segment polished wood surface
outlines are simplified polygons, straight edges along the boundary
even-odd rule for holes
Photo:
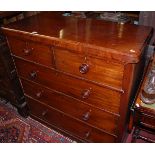
[[[52,125],[56,128],[85,141],[100,142],[121,142],[125,136],[128,120],[128,115],[129,109],[142,76],[145,62],[146,47],[152,35],[152,28],[127,24],[122,25],[110,22],[92,19],[84,19],[72,17],[66,17],[62,16],[62,12],[44,12],[34,16],[23,20],[19,22],[13,23],[2,28],[7,37],[11,52],[13,58],[19,75],[30,110],[31,115],[44,122]],[[90,127],[93,132],[90,134]],[[63,114],[64,118],[60,115]]]
[[[105,21],[92,19],[84,19],[72,17],[66,17],[62,16],[62,12],[44,12],[34,16],[30,17],[24,20],[20,21],[7,25],[4,29],[6,34],[11,28],[13,36],[20,35],[21,39],[25,34],[30,38],[37,36],[38,40],[57,46],[64,47],[78,51],[84,53],[82,54],[101,56],[105,58],[109,58],[109,59],[122,61],[125,63],[138,61],[142,51],[145,45],[146,39],[150,34],[151,30],[151,27],[140,26],[128,24],[123,25]],[[13,33],[16,32],[16,34]]]
[[[54,51],[56,62],[56,68],[65,72],[71,73],[71,74],[79,76],[93,81],[93,80],[99,83],[104,83],[105,85],[109,85],[116,88],[121,89],[122,87],[123,69],[124,69],[122,64],[115,63],[104,60],[105,61],[100,60],[90,57],[88,57],[84,55],[79,55],[69,52],[69,51],[56,48]],[[82,66],[82,65],[86,65],[88,69],[84,71],[81,70],[86,66]]]
[[[54,64],[53,59],[54,59],[51,53],[52,51],[49,46],[46,46],[42,44],[37,44],[39,43],[32,42],[28,40],[23,40],[17,39],[10,37],[9,40],[10,47],[12,52],[13,52],[13,54],[26,59],[32,61],[43,64],[44,65],[51,67],[53,67],[53,62]],[[14,46],[15,45],[17,46]]]
[[[80,138],[85,139],[90,142],[114,142],[116,137],[105,133],[90,126],[86,125],[86,124],[72,118],[67,116],[63,113],[52,108],[47,107],[46,105],[38,102],[37,101],[30,98],[27,98],[28,103],[30,108],[30,112],[34,115],[43,120],[51,124],[69,132],[69,134],[74,134],[72,135],[77,136]]]
[[[45,103],[50,106],[63,112],[69,114],[69,115],[87,123],[97,127],[106,131],[112,134],[116,134],[116,125],[119,118],[120,117],[118,117],[107,112],[103,111],[91,106],[87,105],[80,101],[72,98],[63,94],[43,87],[43,86],[29,82],[25,80],[22,80],[22,82],[25,92],[25,94],[41,102]]]
[[[119,114],[119,106],[120,98],[121,94],[119,92],[111,90],[108,89],[85,81],[80,79],[77,79],[67,75],[63,74],[62,73],[55,70],[49,69],[42,66],[39,66],[35,64],[28,62],[25,61],[18,58],[14,58],[16,65],[18,68],[18,74],[22,77],[29,80],[39,83],[47,87],[58,91],[83,101],[100,108],[104,110],[118,114]],[[91,90],[91,94],[86,98],[83,98],[83,92],[87,90]],[[111,100],[108,99],[112,96],[113,96]]]
[[[119,89],[121,89],[123,74],[123,66],[122,64],[107,62],[109,61],[103,61],[82,55],[78,55],[66,50],[56,48],[43,45],[28,41],[29,40],[23,40],[23,41],[11,37],[10,39],[9,37],[9,43],[12,51],[14,55],[21,57],[25,59],[39,63],[40,63],[49,67],[54,67],[59,70],[79,76],[86,78],[90,80],[94,80],[99,83],[103,83],[107,85],[110,85]],[[83,64],[88,66],[89,70],[87,71],[89,72],[81,73],[80,68]],[[54,64],[54,60],[55,58],[55,62]],[[74,63],[69,63],[72,62]]]

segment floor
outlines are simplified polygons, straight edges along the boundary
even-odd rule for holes
[[[67,137],[47,127],[35,120],[30,117],[26,118],[26,119],[22,117],[17,113],[16,108],[15,108],[9,103],[8,103],[4,100],[0,99],[0,143],[73,143],[74,141]]]

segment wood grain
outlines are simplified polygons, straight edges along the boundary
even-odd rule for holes
[[[54,48],[54,51],[56,63],[56,68],[65,72],[68,72],[74,75],[75,75],[101,83],[103,83],[111,86],[116,87],[120,89],[122,88],[122,84],[123,72],[124,68],[122,64],[114,63],[110,61],[106,60],[101,60],[89,57],[86,55],[78,55],[62,49]],[[88,72],[84,74],[80,73],[79,68],[82,64],[86,64],[89,66],[89,70]]]
[[[140,26],[129,24],[125,24],[123,25],[105,21],[101,20],[89,19],[84,19],[72,17],[66,17],[62,16],[62,12],[44,12],[34,16],[33,16],[18,22],[10,24],[2,28],[5,34],[10,35],[23,37],[42,42],[56,46],[76,51],[78,51],[83,54],[84,52],[90,55],[96,56],[99,58],[107,58],[113,60],[118,60],[125,63],[138,62],[141,55],[141,51],[144,47],[146,38],[150,35],[151,31],[151,27]],[[31,32],[37,32],[37,35]]]
[[[29,82],[25,80],[22,80],[22,84],[26,95],[27,95],[54,108],[64,112],[65,113],[80,120],[99,128],[104,130],[110,133],[115,134],[118,120],[119,116],[115,116],[107,112],[103,111],[100,110],[96,108],[83,103],[78,100],[76,100],[65,95],[48,89],[43,87],[43,86]],[[37,95],[40,93],[41,93],[41,95]]]
[[[78,99],[98,107],[104,110],[106,110],[110,112],[115,112],[113,113],[119,114],[119,108],[120,96],[121,94],[115,91],[110,90],[102,87],[97,86],[85,81],[76,79],[56,71],[37,65],[33,63],[27,62],[20,59],[14,58],[15,62],[18,69],[18,72],[20,76],[27,79],[41,84],[47,87],[61,92]],[[91,93],[89,97],[85,99],[84,100],[81,93],[86,89],[91,89]],[[36,72],[37,74],[36,78],[31,78],[30,74],[33,72]],[[111,98],[111,100],[108,99]],[[110,97],[113,96],[112,98]]]
[[[28,96],[27,99],[32,115],[63,130],[67,130],[70,134],[87,141],[100,142],[122,142],[127,132],[128,119],[130,106],[133,100],[144,69],[145,59],[144,55],[152,35],[152,28],[138,25],[124,24],[123,25],[112,22],[108,22],[101,20],[76,18],[74,17],[64,17],[61,12],[44,12],[34,16],[30,17],[19,22],[10,24],[2,28],[3,31],[6,35],[12,51],[12,55],[19,75],[23,84],[25,93]],[[20,52],[25,46],[25,42],[28,47],[33,47],[35,52],[30,55],[25,56]],[[40,89],[46,93],[38,99],[34,96],[41,96]],[[84,112],[83,120],[80,119],[83,113]],[[88,126],[92,128],[90,133]],[[16,43],[19,47],[14,47]],[[46,112],[47,108],[50,112]]]
[[[23,58],[28,60],[43,64],[44,65],[49,67],[53,67],[54,63],[53,56],[52,47],[42,44],[36,42],[32,42],[28,40],[22,39],[24,40],[22,40],[18,38],[9,37],[9,43],[12,54]]]
[[[79,137],[83,139],[86,139],[91,142],[114,142],[116,137],[105,133],[101,131],[91,127],[79,121],[65,115],[65,114],[48,107],[45,105],[38,102],[37,101],[27,97],[27,99],[26,97],[30,110],[31,114],[37,116],[43,120],[48,122],[51,124],[52,124],[58,128],[62,128],[60,129],[65,130],[71,134],[72,134]],[[90,134],[89,135],[86,133],[90,132]],[[46,114],[43,113],[47,112],[46,113]]]

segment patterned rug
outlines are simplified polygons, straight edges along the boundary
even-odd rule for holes
[[[70,143],[75,142],[70,139],[55,131],[49,128],[29,117],[25,119],[26,118],[23,118],[19,115],[18,114],[16,110],[10,103],[6,103],[6,101],[1,99],[0,100],[0,143]]]

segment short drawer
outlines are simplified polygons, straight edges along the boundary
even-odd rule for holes
[[[25,81],[27,80],[22,80],[22,83],[25,93],[26,94],[37,100],[49,105],[50,106],[61,111],[70,115],[80,120],[97,127],[109,132],[109,133],[116,134],[116,130],[118,119],[119,117],[109,113],[90,106],[78,100],[72,98],[63,94],[48,89],[40,85],[31,82]]]
[[[15,61],[19,75],[24,78],[41,84],[45,86],[56,90],[64,93],[68,95],[98,107],[105,110],[116,113],[117,115],[119,112],[120,100],[120,96],[121,96],[120,92],[114,91],[110,89],[95,85],[95,84],[74,78],[61,73],[56,71],[55,70],[46,68],[32,63],[28,62],[15,58]]]
[[[115,142],[116,137],[106,133],[100,131],[87,125],[86,124],[72,118],[67,116],[64,114],[52,108],[47,107],[46,105],[42,104],[41,103],[29,98],[26,98],[28,105],[30,109],[30,113],[35,116],[51,124],[58,128],[63,130],[72,135],[87,140],[91,142]]]
[[[8,39],[12,54],[19,57],[23,58],[30,61],[34,61],[35,62],[49,67],[53,67],[53,54],[52,49],[48,46],[44,45],[40,43],[27,40],[24,40],[16,38],[9,37]]]
[[[54,51],[56,63],[56,68],[63,71],[74,75],[79,76],[83,78],[100,83],[102,83],[120,89],[122,88],[123,70],[123,65],[111,62],[106,60],[102,60],[90,57],[86,57],[83,55],[81,55],[75,54],[66,50],[55,48]]]

